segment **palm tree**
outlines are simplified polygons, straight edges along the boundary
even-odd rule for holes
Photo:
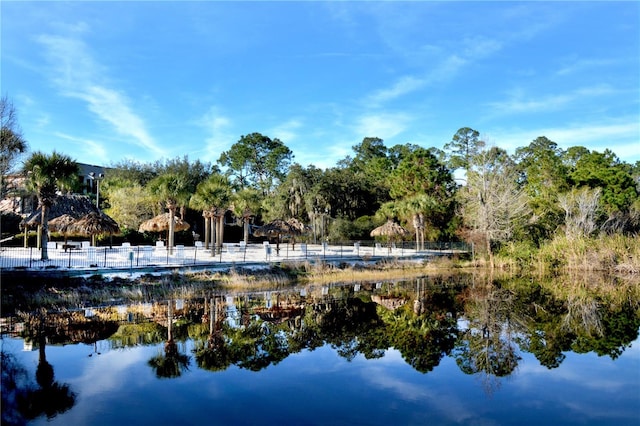
[[[224,215],[231,199],[231,187],[227,177],[220,174],[213,174],[207,179],[198,184],[195,194],[192,195],[189,203],[192,208],[202,210],[205,218],[205,242],[209,233],[209,229],[211,229],[212,239],[212,255],[215,251],[215,246],[221,248],[223,240],[223,235]],[[211,221],[211,225],[209,225],[209,217]]]
[[[147,187],[149,191],[155,198],[158,202],[165,202],[170,216],[168,238],[168,249],[171,254],[174,246],[175,231],[174,224],[176,210],[182,205],[186,204],[189,200],[188,181],[186,177],[180,174],[174,173],[168,173],[159,176],[150,181]]]
[[[260,192],[254,189],[247,188],[233,194],[231,208],[235,216],[242,218],[244,233],[244,243],[248,245],[250,217],[257,215],[256,213],[260,207]]]
[[[49,210],[53,203],[58,192],[70,188],[79,173],[79,168],[76,162],[68,156],[60,154],[54,151],[50,156],[39,151],[32,154],[24,163],[23,171],[26,175],[26,180],[27,188],[36,193],[41,211],[41,221],[42,231],[40,236],[41,240],[41,260],[48,260],[47,246],[48,240],[48,220]]]
[[[0,99],[0,122],[1,126],[0,131],[0,197],[4,198],[9,191],[6,180],[7,175],[11,172],[20,155],[27,151],[28,145],[23,136],[17,121],[17,114],[12,102],[4,94]]]
[[[424,250],[425,230],[430,221],[428,220],[431,213],[437,205],[437,203],[433,197],[424,193],[422,194],[416,194],[404,199],[400,203],[400,210],[406,218],[411,220],[416,234],[416,250]]]

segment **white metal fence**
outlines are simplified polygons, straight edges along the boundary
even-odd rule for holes
[[[105,247],[92,247],[87,244],[67,244],[53,243],[47,248],[48,260],[41,260],[41,250],[36,248],[0,247],[0,269],[43,269],[47,268],[110,269],[141,268],[157,266],[173,266],[202,265],[218,263],[276,262],[288,260],[357,258],[423,256],[449,254],[470,251],[469,246],[464,243],[431,243],[426,246],[424,251],[416,252],[414,244],[408,243],[387,246],[373,241],[364,242],[347,242],[340,244],[311,244],[299,243],[294,246],[288,243],[281,243],[278,250],[274,243],[259,244],[225,243],[221,251],[212,252],[201,245],[191,246],[178,245],[172,249],[162,246],[130,246],[125,243],[121,246]]]

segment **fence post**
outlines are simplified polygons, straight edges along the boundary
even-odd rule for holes
[[[29,254],[29,268],[33,267],[32,266],[32,257],[33,247],[30,247]]]
[[[71,268],[71,249],[69,249],[68,264],[68,268]]]
[[[104,254],[104,261],[103,265],[105,265],[102,267],[106,268],[107,266],[107,251],[105,247]]]

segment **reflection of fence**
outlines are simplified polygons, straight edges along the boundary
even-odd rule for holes
[[[413,256],[427,256],[445,255],[470,251],[470,246],[464,243],[445,242],[437,243],[425,243],[425,251],[415,252],[415,244],[408,242],[385,245],[371,241],[313,244],[298,243],[294,246],[285,242],[280,244],[279,252],[271,245],[271,256],[265,257],[265,246],[261,244],[225,244],[221,252],[213,252],[200,246],[176,246],[172,252],[163,246],[128,246],[64,248],[51,247],[47,250],[49,259],[45,261],[40,260],[41,256],[40,249],[30,248],[4,247],[0,248],[0,268],[24,269],[67,268],[89,269],[93,268],[110,269],[139,268],[143,267],[203,265],[217,263],[236,263],[272,261],[277,262],[284,260],[335,258],[355,258]]]

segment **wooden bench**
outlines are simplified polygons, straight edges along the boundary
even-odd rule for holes
[[[67,250],[80,250],[81,248],[81,244],[80,242],[76,242],[69,241],[65,244],[64,242],[62,245],[62,247],[66,253]]]

